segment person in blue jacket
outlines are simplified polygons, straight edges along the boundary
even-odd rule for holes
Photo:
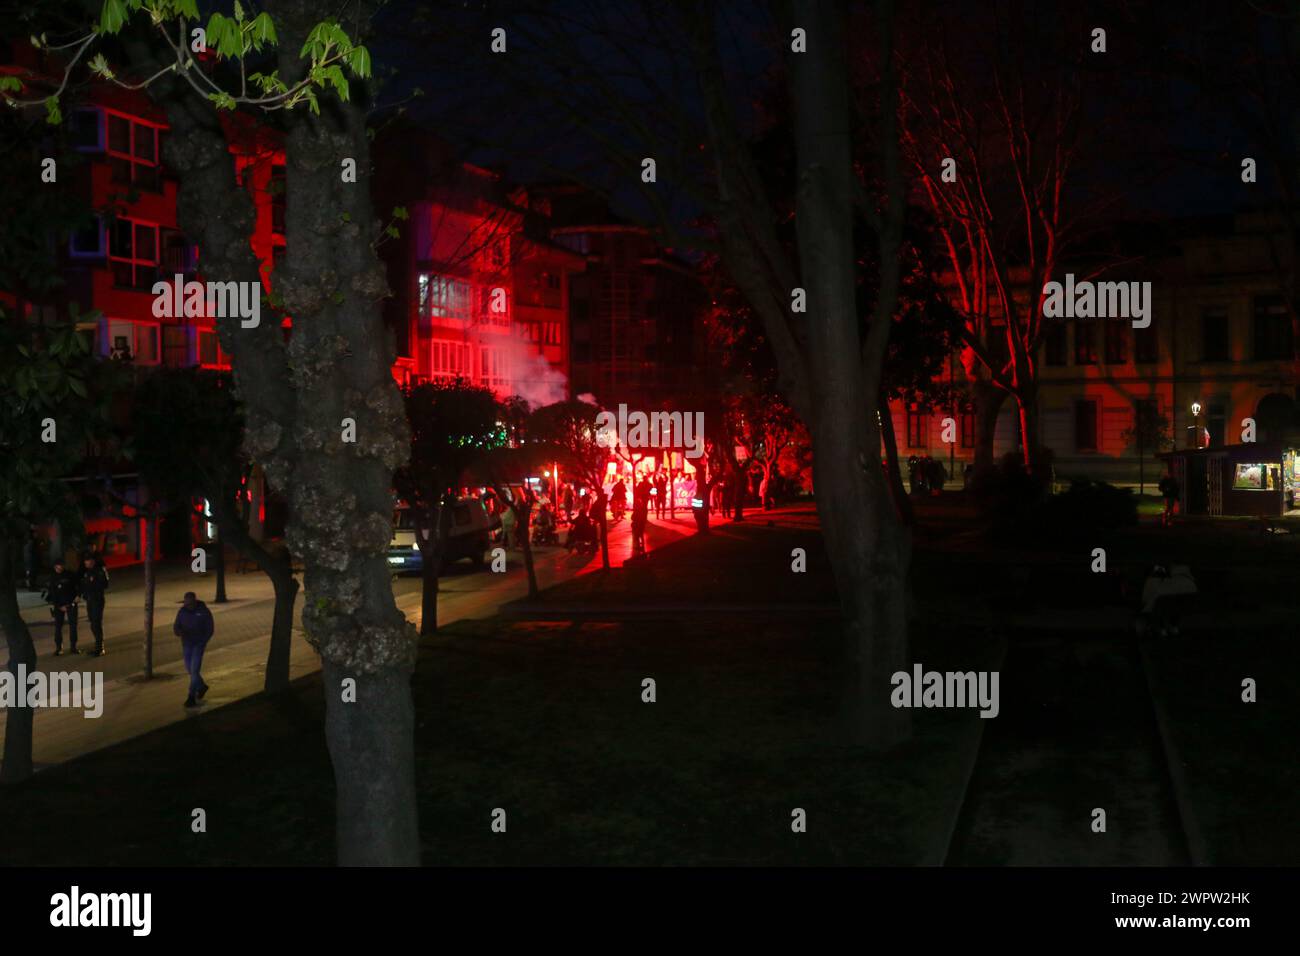
[[[186,592],[183,599],[183,605],[178,612],[174,626],[174,633],[181,638],[186,669],[190,676],[189,695],[183,705],[188,708],[197,706],[197,701],[202,699],[210,687],[201,678],[200,669],[205,649],[214,632],[214,625],[211,613],[205,604],[197,599],[194,592]]]

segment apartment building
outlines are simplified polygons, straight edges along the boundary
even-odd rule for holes
[[[386,304],[386,319],[395,341],[398,381],[451,380],[458,377],[493,390],[501,398],[518,395],[535,404],[548,404],[568,397],[570,281],[585,268],[584,258],[550,239],[545,204],[531,203],[527,193],[510,187],[499,174],[458,160],[450,146],[427,131],[404,126],[385,130],[376,143],[376,209],[382,216],[401,206],[407,212],[398,234],[381,244],[392,296]]]

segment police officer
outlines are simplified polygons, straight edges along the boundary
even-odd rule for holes
[[[77,648],[78,597],[78,579],[76,574],[66,568],[62,560],[55,560],[54,565],[54,572],[48,584],[44,595],[51,608],[51,613],[55,623],[55,649],[54,656],[62,656],[63,630],[65,619],[68,624],[71,654],[80,654]]]
[[[105,593],[109,586],[109,578],[107,572],[94,557],[86,557],[83,563],[79,589],[86,603],[87,616],[95,641],[95,649],[92,656],[101,657],[106,653],[103,646],[103,617],[105,606]]]

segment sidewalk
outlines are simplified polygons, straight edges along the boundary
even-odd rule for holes
[[[231,703],[260,694],[263,689],[273,595],[269,580],[260,572],[227,575],[228,604],[211,604],[215,577],[194,575],[187,565],[160,565],[156,571],[154,679],[145,681],[140,674],[138,652],[117,652],[113,645],[139,636],[142,620],[143,568],[127,568],[113,574],[104,627],[108,657],[51,657],[53,625],[38,591],[22,611],[38,649],[38,666],[43,670],[105,671],[103,713],[99,718],[87,719],[80,710],[48,708],[35,712],[33,763],[40,770],[169,725],[198,718]],[[439,624],[495,615],[502,606],[527,594],[519,553],[512,551],[509,575],[450,575],[442,579],[439,607]],[[213,612],[218,638],[204,657],[202,673],[211,690],[198,708],[184,709],[188,684],[177,641],[171,635],[171,621],[185,591],[194,590]],[[548,549],[539,553],[538,578],[542,588],[600,568],[599,556],[576,564],[562,551]],[[290,680],[319,671],[319,657],[306,641],[300,626],[303,597],[300,593],[291,648]],[[420,625],[421,594],[417,578],[404,578],[395,589],[395,602],[413,624]],[[649,526],[652,549],[694,531],[694,520],[681,518]],[[629,523],[611,527],[611,564],[616,567],[628,559],[631,549]],[[83,610],[79,630],[79,644],[90,647],[90,634]],[[0,746],[4,737],[6,711],[0,708]]]
[[[104,682],[104,709],[101,718],[86,718],[80,710],[52,709],[36,711],[33,734],[33,758],[37,771],[187,719],[196,719],[204,713],[262,692],[264,683],[266,647],[264,642],[251,642],[227,646],[215,646],[204,656],[202,674],[211,689],[198,708],[188,709],[182,707],[188,691],[188,679],[182,661],[156,666],[153,680],[146,681],[139,675]],[[296,679],[319,670],[319,657],[296,630],[291,644],[290,679]],[[0,745],[4,737],[5,711],[0,710]]]

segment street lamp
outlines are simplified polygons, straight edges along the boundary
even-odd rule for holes
[[[1191,405],[1191,411],[1193,418],[1193,423],[1189,428],[1189,437],[1190,447],[1195,448],[1200,448],[1200,442],[1199,417],[1202,407],[1199,401],[1194,401]]]

